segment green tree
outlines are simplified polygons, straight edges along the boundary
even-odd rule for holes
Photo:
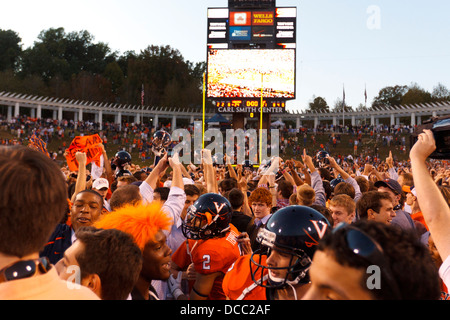
[[[117,61],[113,61],[106,65],[104,73],[104,76],[111,82],[112,92],[117,95],[119,88],[121,88],[124,83],[124,74]]]
[[[10,70],[15,70],[18,66],[22,52],[21,39],[17,33],[11,30],[4,30],[0,29],[0,71]]]
[[[321,112],[319,111],[329,112],[329,107],[325,99],[319,96],[320,97],[317,97],[313,96],[313,101],[309,103],[309,111],[315,112],[313,111]]]
[[[135,103],[140,100],[141,87],[144,84],[145,91],[144,104],[156,106],[187,106],[191,104],[196,103],[201,99],[201,92],[202,76],[205,69],[205,64],[200,63],[194,64],[185,60],[179,51],[169,46],[153,46],[149,46],[138,55],[128,52],[126,57],[119,58],[120,64],[124,66],[124,61],[127,61],[126,88],[122,101],[128,101],[125,103]]]
[[[33,47],[28,48],[24,51],[21,74],[24,78],[27,75],[35,74],[41,76],[43,80],[47,82],[55,76],[60,75],[66,80],[70,78],[70,66],[66,58],[65,59],[66,44],[64,40],[65,36],[64,28],[51,29],[41,32],[38,37],[38,41],[35,42]]]
[[[339,98],[335,101],[334,107],[332,111],[334,112],[341,113],[343,112],[343,105],[344,107],[345,112],[353,112],[353,108],[345,103],[345,107],[344,104],[343,99]]]
[[[432,95],[431,93],[433,101],[439,101],[437,102],[444,101],[450,101],[450,90],[446,88],[443,84],[439,83],[433,88]]]
[[[408,86],[401,86],[398,85],[394,86],[389,86],[381,89],[379,92],[378,96],[375,97],[372,104],[372,107],[383,106],[397,106],[401,104],[402,102],[403,97],[408,90]]]
[[[106,65],[110,62],[114,61],[114,55],[106,44],[102,43],[93,43],[94,37],[87,31],[72,32],[68,33],[61,27],[41,31],[33,47],[25,50],[23,59],[22,74],[35,74],[39,75],[47,82],[54,77],[60,75],[65,81],[70,80],[72,76],[82,72],[89,72],[93,74],[101,74],[105,71]]]
[[[402,98],[402,103],[403,105],[407,105],[432,102],[432,98],[431,93],[430,93],[425,90],[421,88],[420,88],[418,84],[414,83],[409,87],[407,92],[406,92]]]

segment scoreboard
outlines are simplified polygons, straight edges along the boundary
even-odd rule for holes
[[[296,48],[296,19],[297,11],[295,7],[287,7],[283,8],[263,9],[265,8],[238,10],[240,9],[216,8],[208,8],[208,34],[207,39],[208,47],[224,49],[235,49],[256,48],[263,49],[292,48]]]
[[[263,100],[263,113],[284,113],[287,100],[295,99],[296,63],[296,41],[297,7],[276,7],[276,0],[229,0],[229,8],[208,8],[207,37],[207,79],[206,92],[207,98],[211,99],[220,113],[252,112],[258,112],[261,102],[261,93]]]

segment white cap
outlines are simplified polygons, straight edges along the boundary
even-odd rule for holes
[[[192,184],[195,184],[193,180],[185,177],[182,178],[184,185]],[[172,180],[167,180],[165,181],[163,186],[165,187],[169,187],[170,189],[172,182]]]
[[[109,183],[107,179],[103,178],[97,178],[93,183],[92,188],[95,189],[99,190],[103,188],[109,188]]]

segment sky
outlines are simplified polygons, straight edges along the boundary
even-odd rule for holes
[[[450,10],[450,1],[445,0],[277,0],[277,7],[297,7],[297,54],[296,99],[288,102],[288,110],[301,112],[306,110],[315,96],[323,97],[332,109],[337,99],[342,99],[344,89],[347,104],[355,108],[360,104],[365,104],[364,93],[367,89],[368,107],[381,89],[388,86],[416,84],[430,93],[439,82],[450,89],[450,21],[448,17]],[[2,2],[0,12],[0,29],[16,31],[21,38],[23,50],[32,46],[42,30],[61,27],[67,32],[86,30],[94,37],[94,43],[106,42],[112,50],[121,54],[128,51],[139,53],[150,45],[168,45],[180,51],[185,60],[196,62],[206,61],[207,8],[228,7],[228,0],[79,0],[75,1],[55,0],[16,0]]]

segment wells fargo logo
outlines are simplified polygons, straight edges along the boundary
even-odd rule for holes
[[[266,25],[264,26],[270,25],[274,25],[274,12],[269,12],[265,11],[267,12],[253,12],[252,15],[252,24],[255,25]]]

